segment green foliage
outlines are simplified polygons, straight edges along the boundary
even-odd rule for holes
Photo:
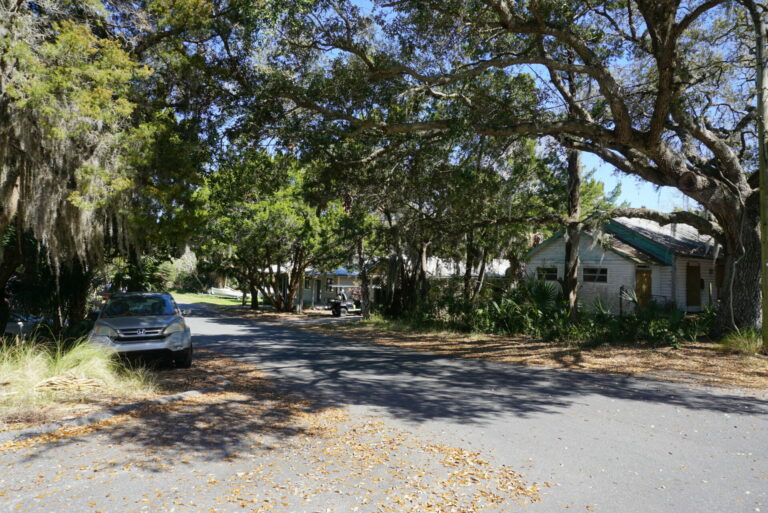
[[[749,355],[764,354],[768,354],[768,347],[764,347],[761,332],[754,330],[744,330],[740,332],[734,332],[727,335],[720,341],[720,348],[725,351]]]
[[[590,312],[583,312],[578,320],[572,321],[567,317],[566,306],[558,288],[551,282],[528,280],[511,289],[499,299],[481,305],[472,315],[471,326],[475,331],[509,334],[523,334],[569,344],[586,345],[640,343],[647,343],[655,346],[666,345],[677,346],[682,342],[695,340],[707,332],[715,314],[713,310],[695,316],[689,316],[672,304],[662,305],[654,303],[623,316],[613,315],[605,306],[598,302]]]
[[[6,86],[8,94],[14,99],[17,107],[34,111],[39,115],[48,136],[61,139],[82,135],[93,128],[96,123],[115,124],[123,120],[132,113],[135,105],[126,98],[131,80],[149,74],[149,69],[140,67],[120,45],[118,41],[97,37],[89,25],[70,20],[53,23],[51,31],[56,37],[36,47],[23,39],[17,39],[10,42],[3,40],[0,44],[8,44],[0,53],[6,57],[15,58],[16,73],[13,80]]]
[[[512,334],[526,334],[536,337],[550,338],[555,326],[562,325],[562,319],[566,318],[565,303],[559,288],[551,282],[528,279],[523,281],[505,293],[498,301],[493,300],[478,307],[471,315],[470,326],[475,331]]]
[[[322,207],[311,207],[305,199],[304,187],[306,168],[289,155],[271,155],[262,150],[252,151],[246,147],[231,152],[227,161],[209,178],[206,189],[209,203],[209,219],[199,245],[201,255],[217,272],[234,276],[253,294],[257,288],[278,309],[289,309],[300,290],[301,276],[306,267],[330,268],[339,264],[343,257],[336,244],[340,224],[345,216],[343,209],[339,202],[328,202]],[[288,290],[284,290],[283,276],[287,276]]]
[[[153,291],[166,291],[172,285],[175,272],[172,266],[167,262],[154,255],[143,255],[139,257],[124,258],[120,257],[113,260],[111,268],[112,272],[110,282],[113,290],[126,290],[130,292]]]

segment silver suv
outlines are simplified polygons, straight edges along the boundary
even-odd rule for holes
[[[164,293],[121,293],[112,295],[100,314],[89,336],[90,341],[107,345],[119,353],[128,354],[148,353],[160,357],[171,357],[178,368],[189,368],[192,363],[193,350],[190,330],[184,320],[183,315],[170,294]]]

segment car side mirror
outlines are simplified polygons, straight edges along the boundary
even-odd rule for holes
[[[191,315],[192,312],[191,309],[186,309],[182,310],[182,316],[187,316]]]

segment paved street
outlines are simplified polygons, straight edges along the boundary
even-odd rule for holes
[[[512,469],[541,492],[541,502],[486,505],[486,511],[587,511],[631,513],[768,512],[768,395],[685,387],[645,380],[524,367],[475,360],[453,359],[337,339],[282,326],[216,316],[198,309],[189,320],[198,347],[255,364],[269,376],[281,392],[311,398],[314,410],[326,412],[321,422],[325,435],[313,438],[310,429],[301,432],[291,426],[267,429],[266,417],[277,415],[275,407],[245,421],[231,415],[245,404],[207,405],[192,413],[167,412],[168,419],[135,419],[108,429],[0,455],[0,511],[341,511],[411,511],[414,496],[398,496],[383,489],[398,471],[375,476],[362,471],[353,486],[338,479],[317,492],[297,499],[318,482],[321,464],[326,475],[336,475],[363,455],[362,443],[390,445],[389,467],[401,464],[422,476],[437,472],[448,450],[473,455],[499,483],[500,469]],[[424,478],[416,491],[453,482]],[[267,489],[285,487],[284,500],[275,502]],[[327,459],[306,457],[309,451],[327,455]],[[189,429],[204,418],[208,425]],[[337,434],[332,427],[336,421],[342,427]],[[388,435],[375,435],[373,427]]]

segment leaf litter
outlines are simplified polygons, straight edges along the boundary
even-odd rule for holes
[[[509,466],[495,464],[477,450],[446,445],[426,434],[398,426],[377,416],[353,416],[346,408],[320,408],[296,394],[283,394],[252,365],[206,354],[198,365],[196,378],[215,382],[212,376],[223,375],[234,382],[226,391],[193,397],[181,402],[147,407],[87,426],[66,428],[48,434],[0,445],[0,452],[33,453],[56,444],[63,451],[70,444],[79,447],[96,438],[98,446],[92,462],[75,470],[74,479],[101,479],[122,473],[149,472],[151,476],[177,476],[187,492],[183,494],[167,490],[141,496],[112,493],[97,504],[103,510],[134,510],[141,504],[154,511],[195,511],[302,512],[333,511],[374,513],[506,511],[541,500],[540,485],[528,483]],[[47,488],[38,484],[35,492],[48,497],[37,501],[66,499],[51,478]],[[168,387],[182,386],[183,373],[178,373]],[[0,504],[16,495],[6,490],[0,492]],[[113,453],[107,458],[103,453],[105,444]],[[180,426],[184,426],[184,439],[179,442]],[[124,501],[117,509],[112,501]]]

